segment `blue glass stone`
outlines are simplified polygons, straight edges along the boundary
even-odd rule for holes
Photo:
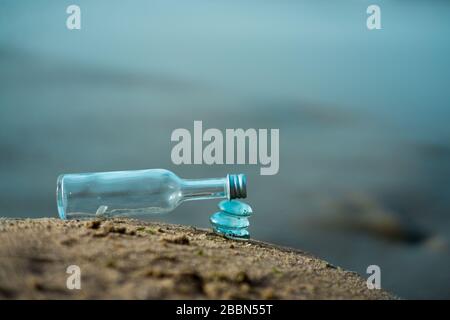
[[[248,230],[244,229],[236,229],[218,228],[213,228],[215,232],[228,238],[236,240],[242,240],[249,239],[250,237]]]
[[[248,230],[249,220],[246,218],[252,214],[252,209],[248,204],[235,200],[229,201],[221,201],[218,206],[221,211],[215,213],[210,217],[210,221],[213,227],[213,230],[217,233],[231,239],[240,240],[248,239],[250,236]]]
[[[251,207],[247,204],[240,201],[233,200],[229,201],[225,200],[220,202],[218,206],[220,210],[221,210],[234,215],[245,217],[252,215],[252,211]]]
[[[230,228],[234,228],[239,229],[246,228],[249,226],[249,222],[247,218],[245,217],[239,218],[232,215],[229,215],[223,212],[217,212],[210,217],[210,221],[213,225],[217,227]]]

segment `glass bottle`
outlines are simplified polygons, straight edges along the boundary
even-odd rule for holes
[[[170,171],[162,169],[149,169],[145,170],[121,171],[92,173],[66,174],[60,175],[57,180],[57,205],[60,219],[76,219],[98,217],[131,216],[136,216],[152,214],[163,214],[172,211],[183,201],[226,198],[229,199],[246,198],[246,176],[242,174],[230,174],[223,178],[197,179],[182,179]]]

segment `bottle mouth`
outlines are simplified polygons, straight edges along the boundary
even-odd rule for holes
[[[247,182],[246,175],[244,174],[229,174],[228,176],[229,192],[229,196],[230,200],[234,199],[245,198],[247,197]]]

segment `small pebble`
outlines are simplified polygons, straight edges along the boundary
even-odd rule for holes
[[[220,202],[218,206],[221,211],[224,211],[230,214],[236,215],[238,216],[247,217],[253,214],[251,207],[247,204],[240,201],[235,200],[227,201],[229,200],[224,200]]]

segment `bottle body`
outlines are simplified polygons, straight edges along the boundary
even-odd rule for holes
[[[233,175],[222,178],[194,180],[182,179],[170,171],[162,169],[148,169],[142,170],[71,174],[59,175],[57,183],[57,203],[59,215],[63,219],[74,219],[94,217],[135,216],[154,214],[162,214],[173,211],[182,201],[221,198],[232,198],[233,189],[230,193],[230,179]]]

